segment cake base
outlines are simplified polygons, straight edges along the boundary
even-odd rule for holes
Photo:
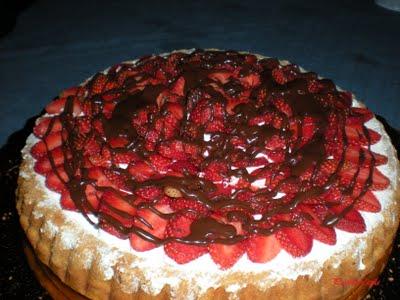
[[[23,247],[24,251],[27,261],[35,276],[39,282],[47,291],[52,298],[56,300],[89,300],[66,285],[46,266],[37,258],[31,246],[25,238],[23,242]]]
[[[45,265],[36,257],[35,253],[30,244],[25,238],[22,245],[29,265],[38,281],[47,291],[52,298],[56,300],[88,300],[88,298],[83,296],[66,285]],[[377,263],[371,273],[362,280],[355,284],[348,295],[343,300],[361,300],[366,296],[370,288],[369,283],[377,279],[385,266],[389,258],[392,251],[392,246],[386,252],[386,254]]]

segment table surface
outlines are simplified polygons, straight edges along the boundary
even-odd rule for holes
[[[142,55],[184,48],[213,48],[245,50],[289,60],[318,73],[323,77],[334,78],[338,85],[353,92],[374,111],[385,117],[392,126],[400,128],[400,76],[400,61],[398,57],[400,50],[400,14],[378,7],[371,1],[289,1],[180,1],[142,1],[138,4],[133,1],[43,1],[36,1],[19,15],[15,29],[0,40],[0,145],[4,144],[11,133],[23,127],[28,118],[39,113],[45,105],[62,89],[74,85],[107,66]]]

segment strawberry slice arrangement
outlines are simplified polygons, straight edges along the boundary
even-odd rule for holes
[[[145,57],[133,64],[125,63],[111,67],[107,72],[97,74],[84,84],[64,91],[46,107],[47,114],[38,120],[33,132],[39,140],[30,151],[36,160],[35,171],[46,177],[46,187],[60,194],[62,208],[82,213],[90,223],[122,239],[128,239],[135,251],[147,251],[157,247],[164,247],[165,253],[179,264],[184,264],[208,253],[221,270],[231,268],[244,254],[255,263],[267,263],[283,250],[295,257],[305,256],[311,251],[314,239],[329,245],[336,245],[336,229],[358,234],[367,229],[360,211],[379,212],[382,207],[372,191],[386,189],[391,183],[376,167],[387,163],[387,158],[372,151],[370,146],[380,140],[380,135],[364,125],[374,116],[368,109],[352,107],[351,94],[337,90],[331,80],[319,79],[316,74],[303,72],[295,65],[281,65],[277,59],[259,59],[251,54],[199,50],[189,54],[177,52],[166,56]]]

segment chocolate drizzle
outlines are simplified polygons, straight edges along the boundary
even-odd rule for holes
[[[52,170],[65,185],[77,209],[93,224],[92,215],[113,228],[123,237],[135,234],[158,245],[174,241],[190,244],[205,245],[209,243],[233,244],[245,239],[246,235],[238,233],[229,222],[240,222],[247,234],[272,234],[284,227],[297,226],[307,215],[297,213],[297,207],[308,199],[320,197],[338,183],[345,161],[345,155],[348,144],[344,128],[346,119],[351,113],[351,107],[337,100],[329,102],[320,100],[340,96],[331,81],[324,79],[319,82],[327,88],[317,92],[309,92],[310,80],[315,80],[313,73],[296,73],[296,77],[284,84],[277,84],[272,76],[270,66],[278,64],[274,60],[263,59],[254,64],[246,62],[247,56],[236,52],[196,51],[191,54],[179,54],[173,75],[166,75],[167,79],[161,83],[141,85],[149,76],[129,77],[118,90],[119,96],[114,100],[115,106],[109,118],[102,113],[107,106],[97,95],[75,97],[69,96],[62,113],[58,117],[62,125],[64,168],[67,178],[60,174],[49,150],[48,155]],[[195,145],[203,155],[197,163],[202,171],[212,162],[221,162],[227,166],[224,174],[226,186],[233,176],[249,183],[241,188],[234,188],[230,194],[217,194],[219,183],[207,179],[202,172],[191,174],[184,169],[181,176],[173,176],[160,172],[159,176],[145,181],[139,181],[124,168],[120,168],[111,161],[111,170],[126,178],[123,189],[117,190],[123,200],[137,209],[150,209],[164,219],[169,219],[182,212],[162,213],[156,209],[158,197],[151,203],[134,205],[136,191],[141,188],[154,186],[163,188],[168,187],[175,189],[185,198],[194,200],[205,206],[210,213],[206,216],[198,214],[190,228],[191,232],[188,236],[179,238],[159,238],[132,222],[127,226],[121,223],[118,218],[133,218],[152,229],[146,220],[108,206],[115,216],[100,211],[92,205],[87,196],[88,186],[101,191],[108,188],[97,186],[95,180],[89,178],[84,165],[85,151],[75,145],[78,140],[89,142],[91,138],[103,145],[116,138],[124,139],[125,143],[122,147],[108,148],[112,157],[117,153],[132,151],[144,160],[157,149],[159,143],[169,138],[160,137],[154,150],[146,148],[147,136],[137,130],[132,124],[132,119],[145,109],[151,108],[148,117],[149,128],[156,126],[158,116],[168,113],[163,104],[157,103],[160,95],[181,77],[185,80],[184,95],[177,100],[184,108],[184,116],[180,123],[180,130],[174,139]],[[360,164],[349,185],[340,187],[343,195],[353,195],[360,170],[368,156],[370,160],[368,175],[359,192],[347,206],[339,213],[328,215],[322,222],[322,226],[335,226],[365,194],[372,184],[375,160],[371,150],[371,140],[368,130],[362,125],[362,133],[368,140],[368,149],[360,148]],[[208,107],[212,112],[216,103],[227,109],[222,118],[225,128],[221,130],[209,130],[203,125],[196,126],[197,136],[188,135],[193,110],[197,103],[208,96]],[[327,132],[332,126],[328,120],[332,115],[337,116],[337,144],[343,146],[334,172],[322,183],[315,181],[321,173],[323,163],[330,159],[326,150]],[[74,103],[77,99],[97,107],[97,113],[92,115],[91,124],[96,121],[102,124],[105,133],[102,137],[93,127],[82,137],[75,125]],[[237,78],[228,78],[224,84],[217,84],[211,75],[223,67],[228,65]],[[249,88],[242,82],[250,74],[258,74],[261,82],[249,93],[245,94]],[[307,129],[306,118],[313,118],[317,127],[312,129],[311,139],[304,135]],[[274,104],[279,98],[292,109],[291,114],[286,114]],[[290,197],[283,192],[284,187],[293,183],[299,189]],[[264,187],[256,187],[251,184],[267,177],[263,172],[272,172]],[[161,61],[168,58],[150,57],[140,61],[138,69],[153,59]],[[225,214],[226,224],[210,216],[216,212]],[[247,162],[247,166],[255,166],[260,169],[250,173],[240,162]],[[53,117],[44,136],[43,142],[50,133],[55,122]],[[306,185],[301,176],[309,170],[312,174]],[[268,148],[272,140],[282,144],[273,149]],[[278,219],[279,215],[296,215],[289,220]],[[120,71],[113,69],[106,76],[117,76]],[[245,144],[239,147],[233,143],[233,139],[241,140]],[[227,107],[229,102],[238,102],[230,112]],[[279,152],[285,153],[279,158],[272,158]],[[261,213],[261,218],[256,220],[252,215]],[[72,153],[72,159],[67,159],[67,153]],[[208,141],[203,138],[206,133],[209,137]],[[127,69],[136,69],[128,64]],[[278,198],[279,193],[283,193],[284,197]]]

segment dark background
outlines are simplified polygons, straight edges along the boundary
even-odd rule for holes
[[[271,1],[151,1],[89,1],[85,0],[55,1],[46,0],[38,1],[21,0],[7,1],[2,0],[0,6],[1,30],[0,49],[0,147],[10,134],[23,126],[28,118],[38,113],[61,89],[77,84],[92,74],[118,62],[146,54],[157,53],[184,48],[215,48],[245,50],[290,60],[325,77],[333,78],[338,85],[353,92],[373,110],[385,117],[392,126],[400,128],[400,14],[376,6],[373,1],[303,1],[299,0]],[[1,7],[8,4],[9,8]]]

